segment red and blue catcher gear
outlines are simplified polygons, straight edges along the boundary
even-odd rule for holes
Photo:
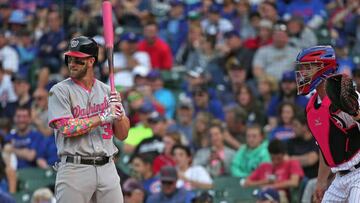
[[[337,64],[334,49],[330,46],[314,46],[309,48],[303,49],[298,55],[296,59],[296,69],[295,69],[298,94],[305,95],[314,90],[321,82],[325,80],[327,76],[334,74],[337,70]]]

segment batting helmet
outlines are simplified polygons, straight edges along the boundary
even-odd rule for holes
[[[298,55],[296,59],[296,67],[295,69],[298,94],[305,95],[313,90],[328,76],[334,74],[337,70],[337,65],[336,60],[335,53],[334,49],[330,46],[314,46],[309,48],[303,49]]]
[[[80,58],[91,57],[91,56],[95,58],[95,62],[97,62],[98,56],[98,45],[94,39],[84,36],[80,36],[72,39],[71,40],[69,45],[69,49],[68,51],[64,53],[65,57],[65,64],[68,65],[68,58],[69,56],[76,57]]]

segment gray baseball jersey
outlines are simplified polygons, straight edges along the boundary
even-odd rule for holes
[[[49,93],[49,100],[48,105],[49,125],[51,126],[52,122],[59,119],[68,118],[84,118],[99,114],[101,112],[108,106],[108,99],[110,92],[109,86],[96,79],[91,89],[87,89],[83,85],[72,79],[68,78],[52,87]],[[97,156],[111,156],[118,152],[112,140],[113,134],[112,124],[107,123],[92,129],[88,134],[70,138],[66,138],[57,130],[55,130],[56,142],[59,157],[64,155]]]

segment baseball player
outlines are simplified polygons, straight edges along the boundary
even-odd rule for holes
[[[110,87],[98,80],[94,76],[94,65],[97,61],[98,53],[98,45],[93,39],[83,36],[71,39],[69,47],[69,51],[65,53],[65,62],[69,69],[70,73],[70,77],[52,87],[49,93],[49,125],[55,129],[56,142],[58,150],[58,154],[61,160],[57,167],[58,169],[56,180],[55,190],[57,202],[62,203],[74,202],[78,203],[99,202],[123,202],[122,192],[120,186],[120,179],[118,175],[112,157],[118,151],[112,142],[113,134],[119,139],[124,140],[127,136],[129,125],[129,121],[124,112],[118,92],[110,92]]]
[[[334,49],[330,46],[316,46],[302,50],[298,55],[296,59],[297,64],[296,75],[298,94],[307,95],[316,88],[316,93],[312,95],[306,108],[308,125],[320,149],[320,160],[316,190],[314,195],[316,202],[360,202],[360,140],[359,123],[355,120],[360,118],[358,111],[359,107],[358,94],[355,90],[350,79],[341,75],[334,74],[337,70],[337,64]],[[328,188],[328,178],[331,172],[336,176]]]

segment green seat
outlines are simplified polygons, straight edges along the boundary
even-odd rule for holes
[[[56,176],[56,172],[52,169],[29,168],[24,168],[26,169],[21,169],[17,171],[18,187],[19,190],[25,190],[32,191],[36,190],[37,185],[42,187],[44,186],[53,185],[55,182]]]
[[[214,179],[214,190],[213,188],[214,196],[214,201],[217,202],[235,202],[233,203],[242,202],[240,203],[254,202],[256,201],[254,196],[253,195],[254,189],[257,189],[255,188],[244,188],[240,186],[240,178],[232,177],[226,176],[228,177],[218,177]]]
[[[16,203],[29,203],[31,201],[32,193],[30,192],[25,191],[22,191],[18,192],[14,194],[13,193],[13,197],[15,198]]]

